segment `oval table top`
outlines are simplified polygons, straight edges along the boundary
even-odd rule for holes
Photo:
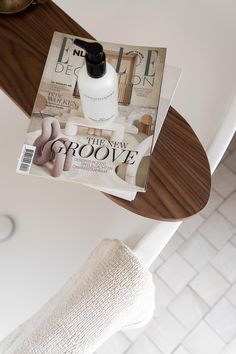
[[[139,215],[156,220],[171,221],[183,220],[199,212],[208,203],[211,185],[211,177],[209,163],[205,152],[198,138],[190,126],[179,113],[170,107],[152,155],[147,189],[146,193],[138,193],[135,199],[131,202],[106,194],[106,196],[121,206]],[[1,48],[0,67],[0,86],[27,115],[31,115],[32,110],[53,33],[55,31],[91,38],[93,37],[74,21],[52,1],[43,5],[31,6],[23,12],[13,15],[0,15],[0,44]]]

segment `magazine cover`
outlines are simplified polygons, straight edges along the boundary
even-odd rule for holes
[[[99,42],[103,47],[106,57],[106,61],[111,64],[117,73],[118,81],[118,113],[115,119],[111,121],[98,122],[86,119],[81,101],[79,88],[78,75],[85,63],[85,51],[74,43],[76,36],[55,32],[52,41],[34,106],[28,130],[16,171],[20,173],[76,182],[128,199],[137,192],[144,192],[146,187],[154,132],[157,121],[158,106],[164,69],[166,52],[166,48],[141,47],[119,44]],[[87,39],[83,39],[89,42],[94,42]]]

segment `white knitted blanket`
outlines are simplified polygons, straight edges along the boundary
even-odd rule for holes
[[[154,309],[154,287],[151,273],[141,264],[139,260],[125,244],[117,240],[103,240],[91,254],[81,270],[71,278],[59,292],[35,315],[20,326],[0,343],[0,354],[72,354],[76,353],[83,354],[93,353],[103,342],[120,329],[134,324],[141,325],[152,318]]]

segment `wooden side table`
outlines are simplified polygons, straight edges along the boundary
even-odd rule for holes
[[[211,178],[208,160],[204,150],[196,135],[182,116],[171,107],[169,111],[153,153],[151,160],[151,165],[147,193],[138,193],[134,201],[130,202],[108,195],[114,202],[127,209],[142,216],[158,220],[169,221],[183,220],[199,212],[206,204],[209,198],[211,183]],[[42,5],[32,5],[23,12],[13,15],[0,15],[0,46],[1,50],[0,63],[0,86],[25,113],[30,116],[44,66],[53,33],[55,31],[91,38],[93,37],[82,28],[57,6],[52,2]],[[1,119],[8,119],[6,116]]]

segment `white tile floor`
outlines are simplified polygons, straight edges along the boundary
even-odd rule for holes
[[[155,317],[146,328],[118,333],[114,336],[100,348],[97,354],[215,354],[236,354],[236,133],[226,153],[213,176],[213,187],[209,203],[201,213],[183,223],[151,268],[156,286],[156,308]]]

